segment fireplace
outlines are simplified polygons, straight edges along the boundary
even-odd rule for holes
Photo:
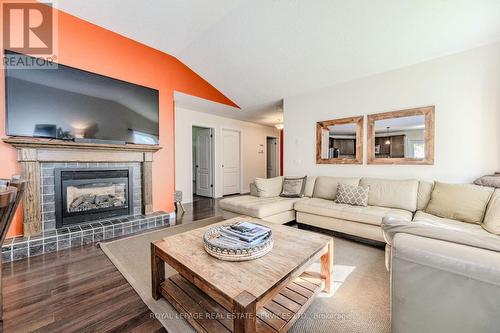
[[[133,215],[133,201],[132,197],[133,189],[133,167],[123,167],[121,168],[94,168],[90,169],[86,168],[78,169],[58,168],[54,169],[55,195],[55,207],[56,227],[60,228],[85,222],[120,216]]]

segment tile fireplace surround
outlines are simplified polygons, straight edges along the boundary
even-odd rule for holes
[[[23,202],[23,235],[5,241],[2,247],[2,259],[4,263],[46,253],[97,242],[138,232],[143,230],[165,226],[175,223],[175,213],[153,212],[152,197],[152,169],[153,153],[162,148],[155,146],[135,145],[131,144],[123,145],[78,143],[55,140],[24,138],[9,138],[2,140],[17,148],[19,161],[22,167],[22,176],[28,183]],[[56,229],[55,212],[55,193],[54,172],[56,168],[71,169],[115,168],[131,167],[133,171],[133,191],[130,199],[133,203],[134,210],[132,215],[91,221],[72,226]]]

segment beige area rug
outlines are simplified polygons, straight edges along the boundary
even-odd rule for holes
[[[390,332],[389,295],[389,276],[384,265],[384,250],[339,238],[334,238],[334,295],[327,298],[321,293],[304,314],[295,323],[289,332]],[[165,300],[154,301],[151,296],[150,257],[150,245],[151,241],[221,221],[222,217],[215,217],[184,225],[175,226],[106,243],[100,243],[101,247],[106,254],[168,331],[174,333],[195,332],[192,328],[184,319],[180,318],[175,309]],[[167,265],[166,270],[167,275],[176,273]]]

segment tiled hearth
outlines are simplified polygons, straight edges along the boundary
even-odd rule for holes
[[[175,224],[175,213],[156,212],[150,215],[141,215],[130,217],[112,219],[89,223],[85,223],[67,228],[63,228],[55,230],[44,231],[41,235],[24,237],[16,237],[12,239],[6,239],[2,247],[2,261],[6,262],[18,260],[25,258],[78,246],[95,243],[106,240],[135,233],[143,230],[156,228]]]

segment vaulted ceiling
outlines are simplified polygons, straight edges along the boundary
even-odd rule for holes
[[[342,82],[406,66],[434,58],[495,42],[500,40],[500,1],[495,0],[257,0],[57,0],[57,8],[170,54],[178,58],[243,108],[235,113],[234,117],[264,123],[275,123],[274,116],[266,117],[263,112],[274,112],[283,98],[315,90]]]

